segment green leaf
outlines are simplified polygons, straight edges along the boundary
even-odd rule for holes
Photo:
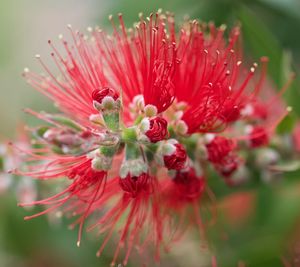
[[[275,82],[280,85],[281,70],[282,60],[282,50],[278,41],[269,29],[265,25],[255,14],[255,13],[244,5],[241,5],[238,11],[238,16],[242,24],[242,28],[243,36],[245,40],[246,51],[251,51],[253,56],[258,59],[262,56],[267,56],[270,60],[269,69],[272,77]]]

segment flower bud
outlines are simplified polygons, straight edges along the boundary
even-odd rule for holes
[[[260,126],[253,126],[255,127],[250,126],[247,130],[249,137],[249,143],[250,147],[255,148],[263,146],[266,146],[269,142],[269,136],[266,129],[264,127]]]
[[[119,94],[114,90],[108,87],[104,87],[103,89],[95,89],[92,93],[92,98],[96,103],[101,105],[105,99],[107,97],[111,97],[115,102],[118,98],[119,100]]]
[[[123,162],[120,168],[120,176],[119,183],[124,192],[128,193],[131,197],[135,197],[143,190],[147,190],[148,188],[149,176],[147,172],[148,171],[148,167],[147,165],[142,158],[135,158],[137,159],[126,160]]]
[[[187,163],[187,154],[183,145],[179,144],[175,139],[171,139],[162,144],[162,145],[159,150],[160,155],[161,153],[163,163],[165,167],[169,170],[180,170],[184,168]]]
[[[159,117],[156,117],[152,118],[144,118],[141,122],[140,127],[140,131],[143,135],[139,138],[149,141],[153,143],[156,143],[163,140],[167,135],[168,133],[167,128],[168,124],[166,120],[163,118]]]
[[[109,170],[111,169],[113,157],[108,155],[104,155],[99,149],[96,149],[88,154],[87,157],[91,159],[91,166],[94,171],[104,171]]]
[[[235,146],[234,142],[230,139],[220,136],[214,136],[212,140],[207,144],[206,145],[208,156],[208,160],[213,163],[221,163],[225,157],[231,153],[234,150]]]
[[[96,109],[100,112],[101,112],[105,123],[108,128],[116,132],[119,128],[119,114],[121,105],[119,97],[119,94],[114,90],[108,87],[104,87],[104,88],[100,90],[98,89],[94,90],[92,94],[93,104],[95,108]]]

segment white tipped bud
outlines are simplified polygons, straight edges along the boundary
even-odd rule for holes
[[[170,139],[163,144],[162,145],[160,149],[160,151],[163,157],[164,156],[168,156],[174,154],[176,150],[176,148],[175,144],[179,143],[174,139]]]
[[[215,134],[209,133],[204,135],[204,140],[206,144],[208,144],[213,141],[214,137],[215,139]]]
[[[102,101],[102,104],[103,108],[109,110],[114,108],[115,106],[115,100],[110,96],[105,96]]]
[[[139,128],[142,133],[146,133],[150,128],[150,122],[148,118],[145,118],[141,121],[140,126]]]
[[[129,175],[132,177],[137,177],[144,173],[147,173],[148,169],[148,167],[147,165],[142,158],[136,158],[138,159],[128,160],[124,161],[120,168],[120,178],[124,179],[125,178]]]
[[[180,120],[176,125],[175,131],[179,134],[181,135],[185,135],[188,131],[188,127],[186,123],[182,120]]]
[[[148,117],[152,117],[156,116],[158,111],[157,110],[156,106],[149,104],[147,105],[146,105],[144,109],[145,113],[146,116]]]

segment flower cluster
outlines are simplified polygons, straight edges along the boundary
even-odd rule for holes
[[[236,185],[243,180],[246,160],[242,152],[263,147],[268,145],[277,125],[288,112],[279,99],[287,86],[276,94],[265,84],[267,59],[262,57],[260,75],[255,75],[258,63],[246,68],[242,61],[242,54],[239,42],[240,28],[235,26],[226,36],[226,27],[202,23],[196,20],[184,22],[177,32],[173,15],[159,12],[144,19],[143,15],[133,28],[126,28],[120,14],[118,26],[110,16],[113,28],[112,35],[98,28],[89,28],[87,36],[69,27],[73,40],[71,44],[60,36],[65,52],[65,56],[49,41],[52,51],[51,55],[60,74],[54,75],[38,55],[36,56],[47,74],[39,75],[25,69],[24,76],[33,87],[51,99],[60,110],[60,114],[37,113],[31,110],[26,111],[43,120],[45,125],[35,129],[36,148],[23,151],[28,154],[28,170],[15,170],[16,174],[29,176],[43,180],[64,179],[65,189],[53,196],[30,203],[21,203],[22,206],[41,205],[48,207],[43,211],[25,218],[29,219],[58,209],[67,215],[76,217],[72,227],[79,226],[78,243],[79,247],[85,220],[90,217],[93,222],[87,229],[106,234],[96,255],[101,254],[114,232],[120,233],[112,264],[116,263],[120,250],[125,249],[124,262],[125,266],[133,248],[142,253],[146,247],[152,247],[158,260],[161,247],[168,247],[170,242],[178,239],[189,225],[195,225],[203,239],[206,223],[202,219],[199,206],[215,199],[207,185],[208,173],[212,170],[220,175],[228,185]]]

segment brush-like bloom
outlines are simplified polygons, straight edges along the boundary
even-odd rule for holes
[[[138,246],[140,253],[149,244],[155,245],[155,258],[159,258],[161,244],[166,244],[164,231],[177,235],[186,229],[184,219],[188,216],[188,225],[195,224],[203,235],[203,225],[199,210],[202,197],[206,188],[207,174],[200,173],[198,169],[207,170],[206,165],[212,164],[221,175],[229,178],[241,165],[241,160],[236,153],[238,141],[250,139],[252,148],[267,143],[260,130],[258,121],[265,120],[268,115],[258,104],[258,95],[262,88],[261,79],[253,89],[250,85],[257,64],[246,71],[242,68],[238,44],[239,28],[235,27],[231,32],[228,41],[224,38],[225,26],[218,28],[211,24],[207,26],[196,21],[184,23],[177,34],[173,15],[159,13],[140,19],[133,29],[126,29],[121,15],[119,15],[119,28],[110,16],[114,32],[110,35],[98,28],[89,30],[91,35],[87,36],[69,27],[73,40],[72,45],[60,37],[66,54],[62,55],[56,47],[49,41],[53,51],[51,55],[59,71],[57,78],[37,55],[48,76],[34,74],[26,68],[24,75],[30,84],[50,98],[65,116],[27,111],[51,125],[35,129],[38,147],[25,151],[28,155],[29,169],[15,172],[41,179],[65,178],[67,185],[63,191],[51,197],[25,205],[41,205],[50,206],[45,210],[26,219],[36,217],[58,208],[65,213],[77,217],[72,226],[79,225],[78,246],[80,242],[84,222],[89,217],[97,218],[95,223],[88,228],[107,234],[97,254],[101,254],[114,231],[118,230],[120,236],[112,263],[116,263],[121,248],[125,248],[125,265],[133,248]],[[203,133],[224,132],[229,135],[235,130],[234,125],[238,119],[253,125],[253,135],[240,137],[215,136],[200,149],[196,142],[205,138]],[[255,110],[249,117],[248,109]],[[168,171],[168,176],[159,174]]]
[[[182,30],[179,44],[177,54],[182,60],[177,73],[175,84],[176,99],[187,104],[181,118],[187,126],[188,133],[201,132],[210,132],[219,131],[225,128],[229,123],[238,119],[240,109],[247,99],[245,90],[254,72],[255,68],[251,68],[248,74],[244,75],[241,66],[241,56],[239,52],[238,42],[240,31],[237,26],[231,31],[228,44],[224,37],[225,27],[223,26],[217,29],[213,24],[206,25],[193,21]]]

